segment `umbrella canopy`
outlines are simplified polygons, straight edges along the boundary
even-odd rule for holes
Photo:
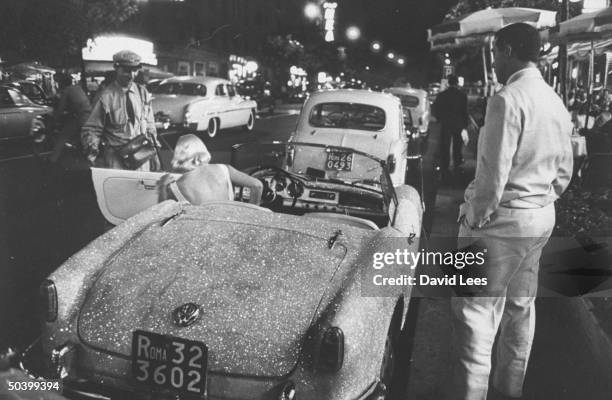
[[[556,21],[556,12],[552,11],[528,8],[513,7],[495,9],[491,8],[475,12],[458,19],[447,21],[435,26],[429,30],[429,41],[433,43],[436,40],[448,38],[459,38],[480,35],[491,35],[506,26],[513,23],[522,22],[528,23],[539,29],[545,28],[555,25]]]
[[[599,11],[583,14],[560,23],[558,37],[560,41],[567,42],[594,39],[603,39],[612,37],[612,7],[607,8]]]

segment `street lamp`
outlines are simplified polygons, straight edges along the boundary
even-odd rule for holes
[[[318,19],[321,15],[321,11],[319,6],[315,3],[310,2],[305,5],[304,10],[304,14],[308,19],[313,20]]]
[[[400,57],[397,59],[397,63],[401,66],[403,66],[405,63],[405,59],[401,57]]]
[[[349,26],[346,30],[346,35],[349,40],[354,41],[358,40],[361,36],[361,32],[359,28],[355,26]]]
[[[377,41],[375,41],[371,43],[371,49],[373,52],[377,52],[381,51],[382,47],[381,43]]]
[[[387,58],[391,60],[393,60],[395,58],[395,54],[393,52],[389,52],[388,54],[387,52]]]

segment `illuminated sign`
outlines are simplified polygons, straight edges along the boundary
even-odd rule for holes
[[[86,47],[82,49],[82,56],[84,61],[113,61],[113,55],[122,50],[130,50],[140,55],[143,64],[153,65],[157,65],[157,60],[154,49],[153,43],[149,41],[125,36],[99,36],[94,39],[88,39]]]
[[[583,13],[587,13],[597,11],[604,9],[608,7],[608,0],[584,0],[583,5]]]
[[[328,43],[334,41],[334,31],[335,17],[335,13],[337,6],[337,2],[324,2],[323,6],[325,10],[324,14],[325,24],[325,32],[326,30],[325,39]]]

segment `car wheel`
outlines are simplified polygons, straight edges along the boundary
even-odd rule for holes
[[[244,125],[244,129],[249,132],[253,131],[255,120],[255,111],[251,109],[247,123]]]
[[[209,121],[207,132],[209,137],[214,138],[217,134],[219,130],[219,122],[218,118],[211,118]]]

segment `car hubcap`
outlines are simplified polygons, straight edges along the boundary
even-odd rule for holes
[[[215,136],[217,132],[217,123],[216,119],[211,119],[209,123],[208,132],[208,133],[210,137],[214,137]]]

